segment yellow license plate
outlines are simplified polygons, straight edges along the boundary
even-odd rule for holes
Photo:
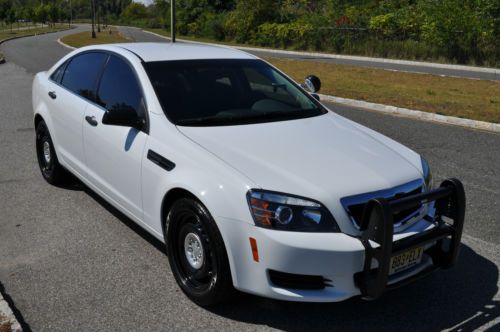
[[[400,272],[413,266],[419,264],[422,258],[423,252],[423,247],[419,247],[412,249],[392,257],[390,263],[389,275],[396,273]]]

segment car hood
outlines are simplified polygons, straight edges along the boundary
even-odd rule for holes
[[[203,127],[178,127],[182,133],[245,175],[259,187],[263,189],[293,194],[318,200],[327,205],[338,205],[342,197],[394,187],[422,177],[419,155],[404,146],[382,135],[331,112],[325,115],[295,120],[235,126]]]

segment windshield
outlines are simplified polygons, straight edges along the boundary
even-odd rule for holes
[[[245,124],[296,119],[320,115],[327,112],[312,97],[299,89],[295,84],[269,65],[260,60],[232,60],[195,60],[151,62],[144,64],[146,70],[166,115],[174,124],[182,126],[215,126]]]

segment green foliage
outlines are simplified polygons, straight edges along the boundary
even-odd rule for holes
[[[373,56],[444,61],[468,64],[500,66],[500,1],[486,0],[177,0],[177,30],[178,34],[224,41],[267,46]],[[95,0],[102,21],[156,28],[170,29],[170,0],[155,0],[148,7],[130,0]],[[70,11],[68,0],[44,0],[45,6],[38,0],[0,0],[0,22],[9,22],[14,14],[15,20],[24,19],[44,22],[68,19]],[[72,0],[73,19],[87,19],[91,17],[90,0]],[[11,15],[11,7],[15,8],[15,13]]]
[[[34,8],[34,21],[42,24],[48,20],[49,14],[48,7],[44,5],[40,4]]]
[[[267,23],[261,24],[258,28],[256,40],[258,44],[270,45],[285,48],[293,45],[302,43],[313,30],[313,26],[308,23],[291,22],[293,23]]]
[[[10,9],[6,11],[5,18],[5,22],[10,25],[12,26],[12,25],[16,20],[16,12],[15,8],[10,8]]]
[[[256,39],[256,34],[260,25],[264,23],[276,21],[279,16],[280,1],[259,0],[237,0],[235,9],[229,13],[224,27],[228,38],[240,43],[249,42],[254,42]]]
[[[148,12],[146,6],[144,5],[145,4],[132,2],[122,11],[121,16],[123,19],[132,21],[133,20],[137,20],[144,19],[148,17]]]
[[[47,17],[50,22],[54,23],[58,21],[59,19],[60,13],[59,8],[57,5],[50,3],[45,6],[46,7]]]
[[[2,23],[7,20],[7,19],[10,14],[10,9],[11,11],[12,4],[10,0],[0,0],[0,22],[2,22]]]

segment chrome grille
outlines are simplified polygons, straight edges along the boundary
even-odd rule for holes
[[[354,225],[359,228],[363,216],[363,212],[366,204],[370,199],[382,197],[390,201],[391,200],[398,199],[423,192],[425,187],[422,180],[416,180],[393,188],[345,197],[341,199],[341,203],[351,219]],[[394,227],[399,227],[408,223],[414,220],[421,215],[424,209],[424,205],[417,206],[418,207],[402,211],[394,215]]]

